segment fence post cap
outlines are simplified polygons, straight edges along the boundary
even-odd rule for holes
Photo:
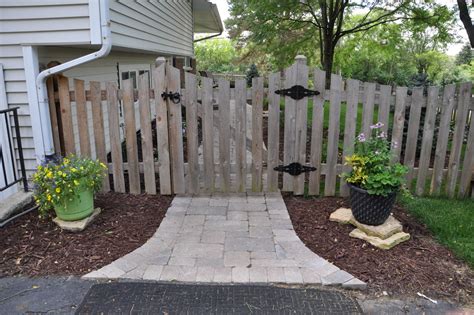
[[[157,58],[156,58],[155,62],[155,66],[160,66],[162,64],[166,63],[166,58],[164,57],[159,57]]]
[[[307,58],[303,55],[298,55],[295,57],[295,61],[298,63],[301,63],[306,64]]]

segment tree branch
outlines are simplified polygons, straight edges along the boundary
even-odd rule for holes
[[[469,14],[469,10],[468,8],[465,0],[457,0],[458,5],[459,9],[460,18],[463,24],[468,36],[470,42],[471,48],[474,48],[474,27],[472,23],[472,21]]]
[[[358,25],[350,29],[342,31],[340,34],[340,38],[341,37],[348,34],[360,31],[359,29],[361,29],[366,30],[371,28],[371,27],[366,29],[365,27],[370,26],[368,25],[374,24],[378,25],[393,21],[396,21],[402,19],[401,17],[394,20],[393,19],[383,20],[386,18],[390,16],[392,16],[397,12],[403,7],[405,6],[405,3],[402,3],[402,4],[393,10],[381,15],[377,18],[364,22],[359,23]]]

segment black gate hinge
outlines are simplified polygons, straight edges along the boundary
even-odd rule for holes
[[[161,97],[165,100],[169,99],[175,104],[177,104],[181,102],[181,94],[178,92],[163,92],[161,95]]]
[[[320,93],[319,91],[311,90],[308,89],[300,85],[295,85],[290,88],[286,89],[280,89],[275,91],[276,94],[287,96],[291,97],[292,99],[299,100],[303,99],[305,97],[317,95],[321,94]]]
[[[281,165],[274,168],[275,171],[284,172],[288,173],[293,176],[297,176],[303,173],[303,172],[307,172],[316,171],[316,167],[309,166],[305,166],[297,162],[294,162],[287,165]]]

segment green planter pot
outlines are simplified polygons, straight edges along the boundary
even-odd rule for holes
[[[76,195],[71,200],[67,200],[60,204],[54,206],[54,208],[58,218],[65,221],[75,221],[80,220],[89,216],[93,213],[94,207],[94,195],[92,189],[80,189]]]

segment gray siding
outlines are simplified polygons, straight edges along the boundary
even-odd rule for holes
[[[89,9],[88,0],[82,0],[60,1],[62,2],[51,0],[32,0],[28,1],[2,0],[0,3],[0,29],[1,43],[6,45],[23,44],[44,44],[67,43],[76,44],[81,43],[85,44],[90,43],[90,32]]]
[[[19,107],[19,121],[25,160],[25,166],[30,176],[36,167],[36,160],[27,91],[23,57],[21,44],[31,45],[40,44],[90,44],[90,29],[88,0],[0,0],[0,63],[3,63],[8,107]]]
[[[168,1],[149,1],[110,0],[110,11],[112,38],[115,47],[120,47],[150,51],[159,53],[186,56],[193,56],[193,31],[192,8],[191,1],[186,0]]]
[[[27,170],[32,170],[36,167],[35,150],[33,138],[33,132],[31,126],[30,113],[29,109],[25,76],[21,46],[17,45],[0,45],[0,63],[2,63],[4,68],[5,83],[8,106],[10,108],[15,107],[19,107],[19,122],[22,139],[23,150],[25,159],[25,166]],[[11,122],[13,126],[13,120]]]

